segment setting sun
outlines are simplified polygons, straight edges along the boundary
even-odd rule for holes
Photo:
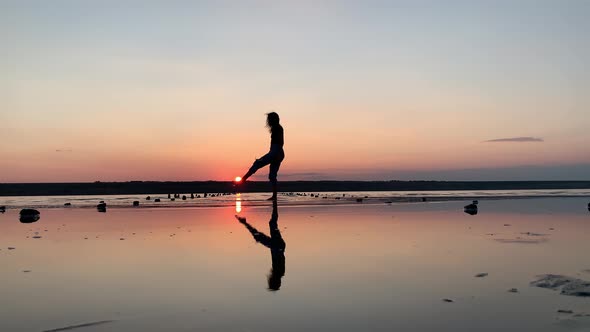
[[[242,178],[238,176],[239,177],[235,177],[235,182],[241,182]]]

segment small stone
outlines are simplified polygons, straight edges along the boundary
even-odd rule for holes
[[[455,302],[453,300],[445,298],[446,299],[442,299],[443,302],[451,303]]]
[[[507,291],[513,293],[518,293],[519,292],[517,288],[512,288]]]
[[[557,310],[558,313],[569,314],[573,314],[573,311],[572,310],[568,310],[561,309]]]
[[[488,273],[479,273],[474,276],[477,278],[482,278],[488,276]]]

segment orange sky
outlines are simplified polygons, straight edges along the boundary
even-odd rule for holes
[[[435,1],[424,7],[381,8],[377,5],[284,3],[245,9],[240,5],[218,7],[215,3],[181,6],[147,5],[141,8],[109,5],[95,6],[67,3],[34,6],[18,4],[0,11],[0,29],[11,32],[4,42],[13,46],[0,58],[0,182],[47,182],[153,180],[228,180],[244,173],[254,159],[267,152],[270,137],[264,126],[264,114],[272,109],[281,115],[286,137],[286,156],[281,172],[282,179],[328,178],[417,179],[436,177],[433,172],[470,169],[500,169],[477,179],[513,179],[516,175],[501,170],[522,166],[547,167],[580,167],[590,164],[588,100],[590,46],[578,31],[589,31],[587,3],[498,4],[495,8],[472,4],[442,6]],[[520,137],[540,138],[535,142],[488,142],[484,141]],[[542,170],[526,179],[556,178]],[[564,170],[564,177],[589,178],[590,172],[573,175]]]

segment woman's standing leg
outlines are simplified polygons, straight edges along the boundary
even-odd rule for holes
[[[282,161],[284,157],[277,160],[275,160],[270,163],[269,170],[269,179],[271,183],[273,192],[273,193],[272,197],[268,199],[270,200],[277,200],[278,182],[277,177],[280,166]]]

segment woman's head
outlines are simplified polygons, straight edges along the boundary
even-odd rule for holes
[[[271,113],[267,113],[267,118],[266,123],[267,127],[269,127],[272,131],[272,128],[278,125],[279,125],[280,121],[279,116],[276,112],[269,112]]]

